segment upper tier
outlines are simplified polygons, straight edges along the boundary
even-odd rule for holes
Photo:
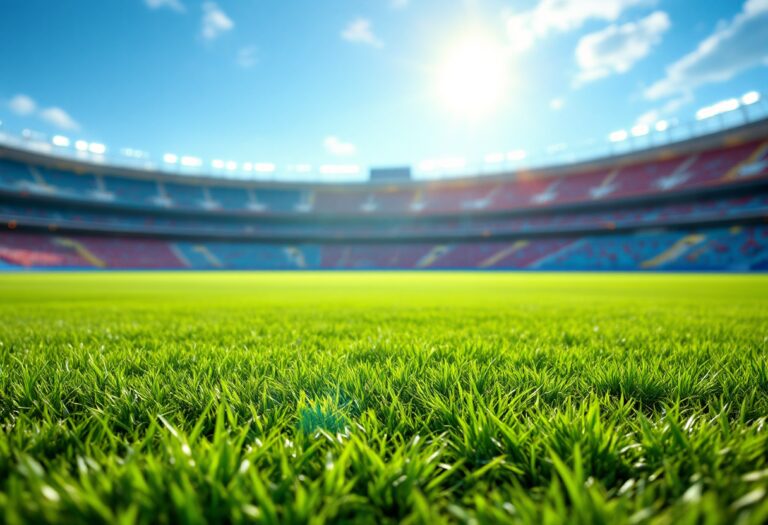
[[[639,153],[561,168],[514,172],[502,175],[433,182],[418,181],[393,184],[298,184],[224,180],[207,177],[180,176],[159,172],[147,172],[80,163],[8,148],[0,148],[0,194],[46,200],[77,202],[101,207],[128,208],[200,214],[272,216],[285,216],[314,214],[328,216],[436,216],[515,212],[535,209],[592,205],[599,202],[607,203],[705,191],[768,180],[768,123],[762,122],[673,145],[650,149]]]

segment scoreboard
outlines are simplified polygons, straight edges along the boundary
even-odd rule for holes
[[[405,167],[371,168],[369,172],[369,180],[372,182],[394,182],[411,181],[411,169],[410,165]]]

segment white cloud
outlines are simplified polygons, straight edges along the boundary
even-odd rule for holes
[[[410,4],[410,0],[390,0],[390,6],[395,9],[401,9],[406,7]]]
[[[47,123],[63,130],[76,130],[80,129],[80,125],[65,111],[58,107],[39,108],[37,102],[29,96],[24,94],[16,94],[8,103],[8,108],[14,113],[20,116],[36,116]]]
[[[58,107],[50,107],[40,111],[39,115],[41,119],[58,128],[65,130],[70,130],[75,131],[80,129],[80,125],[65,111]]]
[[[222,9],[214,2],[206,2],[203,4],[202,33],[202,37],[207,40],[213,40],[219,37],[220,35],[233,29],[234,23]]]
[[[241,48],[238,52],[236,61],[239,66],[244,69],[249,69],[256,65],[259,61],[258,54],[258,48],[255,46],[246,46],[248,47]]]
[[[652,84],[644,93],[646,98],[654,100],[680,94],[689,95],[697,88],[706,84],[724,82],[749,69],[768,64],[768,0],[746,0],[742,10],[731,20],[720,24],[712,34],[701,42],[695,50],[667,67],[665,77]]]
[[[605,77],[614,74],[623,74],[630,70],[636,62],[647,56],[653,48],[661,42],[663,34],[668,31],[671,25],[668,15],[662,11],[657,11],[636,22],[631,22],[620,25],[612,24],[599,31],[585,35],[579,40],[576,51],[576,61],[581,69],[574,83],[578,85]]]
[[[550,99],[549,105],[550,109],[554,111],[558,111],[562,109],[565,105],[565,101],[563,98],[559,97],[551,100]]]
[[[185,12],[186,9],[183,3],[179,0],[144,0],[144,3],[151,9],[156,9],[167,8],[179,12]]]
[[[29,115],[33,113],[37,110],[37,103],[30,97],[23,94],[18,94],[11,99],[8,103],[9,109],[14,113],[21,116]]]
[[[600,20],[612,22],[616,21],[623,12],[632,7],[654,5],[657,0],[539,0],[538,4],[530,10],[517,13],[511,13],[506,16],[507,33],[513,50],[521,52],[531,48],[537,40],[544,38],[553,32],[565,32],[577,29],[589,20]]]
[[[324,146],[327,152],[335,156],[350,156],[356,154],[356,148],[354,144],[342,141],[342,140],[335,136],[329,136],[324,139]]]
[[[369,45],[373,47],[379,48],[383,47],[383,43],[373,32],[370,20],[359,18],[352,21],[341,33],[341,37],[345,40],[353,43],[357,43]]]

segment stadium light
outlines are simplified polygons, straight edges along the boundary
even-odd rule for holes
[[[86,152],[88,149],[89,145],[87,141],[83,140],[77,140],[75,143],[75,149],[82,152]]]
[[[710,106],[704,107],[697,111],[696,116],[696,120],[704,120],[739,108],[740,104],[739,100],[735,98],[724,100]]]
[[[312,166],[309,164],[299,164],[295,165],[294,170],[298,173],[308,173],[312,171]]]
[[[656,131],[661,132],[666,131],[669,127],[669,122],[665,120],[661,120],[656,122],[654,127]]]
[[[104,144],[98,143],[90,143],[88,146],[88,151],[89,151],[94,154],[100,155],[104,154],[106,150],[106,146]]]
[[[235,171],[237,168],[237,162],[233,161],[227,161],[225,165],[226,169],[230,171]]]
[[[249,162],[245,162],[242,166],[242,170],[247,172],[251,172],[253,169],[253,163]]]
[[[202,166],[202,159],[192,156],[182,156],[180,160],[182,166],[186,167],[190,167],[194,168]]]
[[[178,156],[175,154],[169,153],[167,153],[163,155],[163,161],[168,164],[176,164],[178,161]]]
[[[760,101],[761,97],[760,93],[756,91],[751,91],[741,96],[741,103],[744,105],[751,105],[756,103]]]
[[[122,148],[121,153],[125,156],[131,158],[140,159],[148,157],[149,155],[148,153],[141,150],[130,148]]]
[[[696,119],[699,120],[703,120],[711,117],[715,115],[714,114],[713,111],[711,107],[704,107],[706,108],[702,108],[696,112]]]
[[[628,138],[628,134],[626,130],[618,130],[609,134],[609,140],[612,142],[620,142],[625,140]]]
[[[440,161],[440,166],[444,169],[452,170],[459,169],[463,169],[466,165],[466,159],[459,157],[451,157],[449,158],[445,158]]]
[[[631,134],[636,137],[644,136],[648,134],[650,130],[648,125],[644,124],[638,124],[631,128]]]
[[[419,170],[427,172],[435,170],[439,167],[439,162],[436,160],[429,159],[418,162],[417,166]]]
[[[275,164],[271,163],[255,163],[253,166],[254,171],[258,173],[273,173],[276,169]]]
[[[216,159],[211,162],[211,166],[215,169],[224,169],[225,165],[225,161],[218,159]]]
[[[55,146],[62,147],[69,147],[70,145],[70,139],[64,136],[60,135],[56,135],[52,137],[52,142]]]
[[[505,155],[502,153],[494,153],[490,154],[487,154],[484,158],[485,163],[490,164],[496,164],[501,163],[505,160]]]
[[[506,155],[507,160],[512,161],[518,161],[523,160],[526,158],[527,154],[525,150],[515,150],[508,152]]]

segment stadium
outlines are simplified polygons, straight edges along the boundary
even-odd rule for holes
[[[7,148],[1,150],[2,220],[7,225],[0,244],[0,258],[8,265],[27,268],[198,269],[454,269],[666,271],[751,271],[768,269],[768,120],[643,151],[561,167],[431,182],[410,181],[408,168],[365,183],[345,184],[255,183],[97,165]]]
[[[252,2],[193,0],[70,1],[24,0],[0,5],[0,245],[0,524],[340,524],[761,525],[768,522],[768,9],[766,0],[700,3],[677,0],[424,0]]]

